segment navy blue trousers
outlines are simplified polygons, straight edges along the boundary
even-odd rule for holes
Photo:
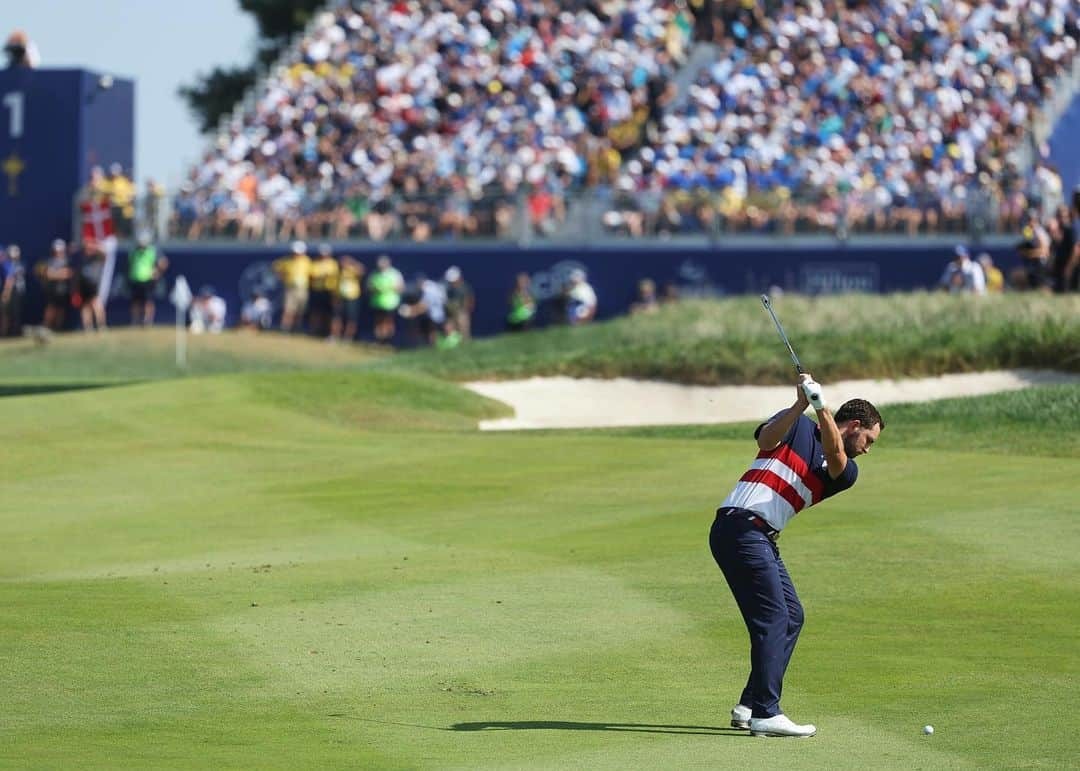
[[[732,514],[718,513],[710,534],[710,547],[715,560],[722,571],[739,608],[750,636],[751,650],[751,671],[739,703],[751,707],[753,718],[765,718],[780,714],[780,701],[784,676],[803,625],[803,609],[776,545],[767,535],[748,520],[750,512],[735,510]]]

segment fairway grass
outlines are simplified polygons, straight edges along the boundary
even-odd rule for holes
[[[901,428],[899,411],[863,468],[857,488],[799,517],[780,544],[807,611],[807,623],[786,682],[784,706],[794,719],[819,725],[813,740],[758,740],[728,729],[728,712],[744,681],[748,646],[738,613],[705,542],[713,511],[755,452],[750,439],[636,436],[598,433],[480,434],[472,428],[501,407],[441,382],[399,373],[232,375],[1,399],[5,493],[0,500],[0,689],[4,695],[0,766],[8,768],[997,768],[1074,766],[1080,554],[1075,454],[984,452]],[[1003,428],[1002,442],[1027,430],[1020,420]]]

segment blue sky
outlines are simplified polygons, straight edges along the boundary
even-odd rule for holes
[[[250,63],[257,33],[253,19],[239,10],[236,0],[28,0],[7,3],[0,17],[0,34],[4,40],[13,29],[22,29],[39,48],[43,67],[81,67],[135,80],[136,87],[136,176],[140,183],[150,176],[171,186],[179,183],[186,165],[196,160],[206,143],[177,93],[177,88],[218,65]]]

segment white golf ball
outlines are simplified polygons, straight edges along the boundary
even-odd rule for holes
[[[923,733],[927,735],[930,735],[934,733],[934,729],[932,725],[927,725],[923,727]]]

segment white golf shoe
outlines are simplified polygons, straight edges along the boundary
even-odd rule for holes
[[[807,738],[815,735],[817,729],[813,724],[801,725],[794,724],[786,715],[781,714],[768,718],[750,718],[749,727],[753,736],[762,737],[792,737]]]
[[[750,728],[750,722],[752,711],[750,707],[738,703],[731,711],[731,722],[730,724],[732,728],[746,730]]]

